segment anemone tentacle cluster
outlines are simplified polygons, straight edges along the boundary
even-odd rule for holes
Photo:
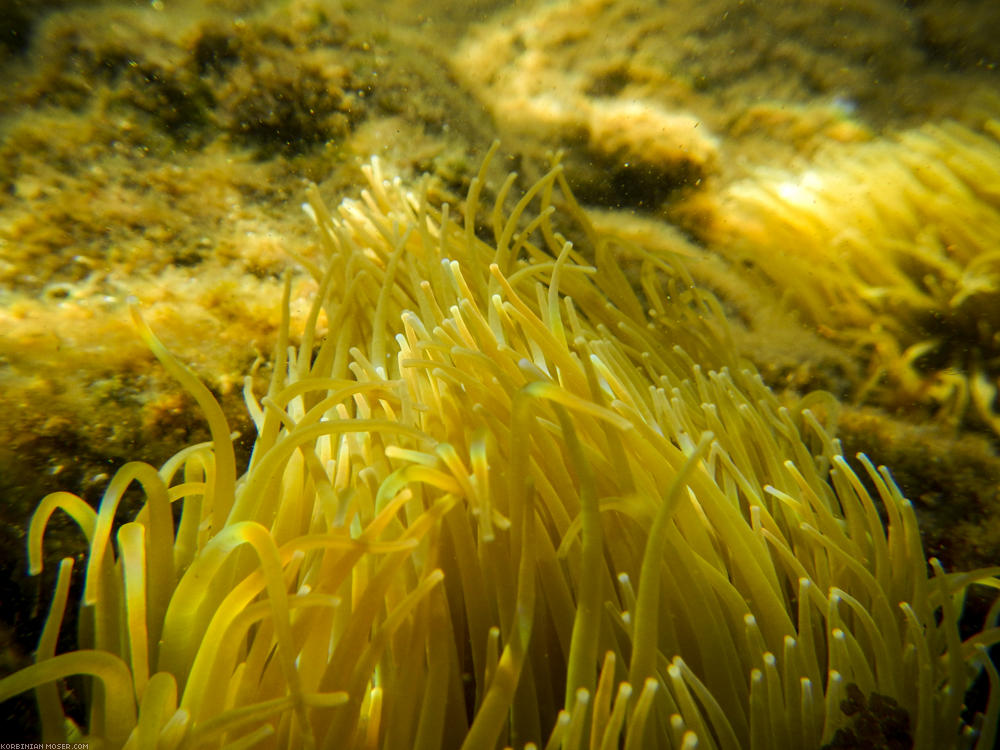
[[[371,163],[368,192],[330,212],[313,189],[308,198],[326,259],[306,265],[320,289],[298,347],[292,346],[287,315],[267,395],[245,395],[258,434],[248,469],[238,479],[229,429],[211,395],[135,315],[140,332],[159,359],[198,400],[211,427],[212,441],[184,449],[160,468],[128,463],[113,478],[97,512],[69,492],[46,496],[32,520],[28,541],[32,573],[41,570],[43,530],[56,510],[70,514],[89,540],[79,651],[55,654],[74,562],[64,559],[35,664],[0,681],[0,699],[35,689],[46,739],[87,736],[109,747],[160,748],[721,748],[820,747],[852,732],[849,705],[894,705],[897,731],[917,748],[993,747],[1000,710],[1000,677],[986,650],[1000,639],[997,603],[979,632],[960,640],[958,624],[966,592],[975,584],[997,588],[999,568],[952,574],[924,558],[914,513],[887,473],[860,457],[866,476],[854,474],[833,436],[837,403],[820,392],[783,405],[729,347],[725,320],[714,298],[695,287],[680,262],[596,233],[572,198],[558,164],[504,216],[512,176],[484,221],[494,235],[487,243],[475,229],[485,165],[469,191],[461,222]],[[65,717],[58,684],[73,673],[89,676],[89,718],[79,727]],[[587,257],[559,234],[552,221],[556,203],[578,222],[591,247]],[[137,482],[147,499],[133,521],[112,529],[121,494]],[[964,695],[982,671],[992,690],[976,719],[963,713]]]
[[[720,195],[716,223],[705,232],[717,250],[777,287],[803,320],[868,356],[870,375],[858,388],[859,401],[875,391],[879,404],[916,403],[936,409],[943,418],[956,422],[968,415],[1000,435],[997,395],[1000,384],[1000,164],[1000,120],[986,120],[978,130],[956,122],[931,123],[868,142],[830,147],[793,170],[760,169],[751,177],[728,186]]]

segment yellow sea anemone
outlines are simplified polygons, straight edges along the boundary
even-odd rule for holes
[[[371,163],[367,193],[329,213],[314,189],[308,198],[326,258],[308,266],[320,289],[299,346],[290,348],[287,315],[267,396],[245,395],[258,434],[248,469],[237,479],[229,429],[209,392],[135,319],[149,346],[200,403],[210,424],[213,442],[184,449],[161,468],[129,463],[114,477],[96,513],[74,494],[45,497],[28,530],[32,573],[40,570],[44,527],[58,508],[72,515],[90,542],[78,651],[55,655],[73,562],[65,559],[34,665],[0,681],[0,699],[34,688],[47,741],[81,734],[115,748],[521,748],[814,748],[849,735],[859,714],[921,748],[992,747],[1000,706],[1000,679],[985,650],[1000,639],[995,604],[983,629],[962,641],[957,628],[965,594],[975,583],[997,587],[996,569],[951,574],[924,560],[913,511],[882,468],[857,477],[830,436],[837,403],[821,393],[784,408],[757,376],[732,358],[716,301],[692,286],[681,265],[593,232],[556,166],[503,216],[512,176],[486,220],[494,235],[488,243],[475,230],[483,170],[470,189],[461,223]],[[86,727],[65,720],[57,685],[72,673],[90,677]],[[592,245],[593,265],[556,232],[551,221],[556,190]],[[130,484],[141,484],[147,503],[112,539],[114,509]],[[983,669],[992,688],[983,714],[963,716],[963,696]],[[642,289],[630,287],[619,262],[636,266]]]
[[[867,143],[833,146],[794,170],[765,170],[724,190],[706,237],[717,249],[774,284],[804,320],[857,349],[870,364],[870,375],[857,391],[861,400],[874,388],[882,405],[921,403],[935,408],[952,421],[962,418],[971,402],[979,419],[1000,435],[1000,419],[996,401],[1000,368],[1000,121],[987,121],[980,132],[954,122],[930,124]]]

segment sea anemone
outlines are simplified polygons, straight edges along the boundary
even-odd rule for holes
[[[938,411],[944,419],[956,423],[968,413],[1000,435],[997,388],[1000,383],[1000,161],[1000,121],[991,120],[977,130],[955,122],[929,124],[866,143],[833,145],[793,170],[760,169],[750,177],[727,187],[719,198],[704,238],[748,273],[761,276],[774,285],[803,320],[855,350],[869,365],[869,377],[858,385],[856,397],[888,406],[917,403]]]
[[[319,285],[311,313],[295,347],[286,314],[266,396],[244,391],[258,433],[248,468],[238,479],[229,428],[209,391],[166,350],[133,309],[137,328],[152,350],[202,406],[213,440],[184,449],[160,468],[128,463],[113,477],[96,513],[76,495],[58,492],[43,499],[29,526],[30,572],[40,572],[44,529],[57,509],[73,517],[89,541],[78,650],[55,655],[73,563],[64,559],[34,664],[0,681],[0,700],[34,688],[46,741],[86,737],[112,748],[441,748],[784,748],[850,742],[859,716],[905,748],[992,747],[1000,709],[1000,677],[985,650],[1000,639],[1000,604],[992,605],[983,628],[961,641],[958,622],[971,586],[998,586],[997,569],[949,574],[922,553],[914,512],[888,475],[860,456],[863,475],[855,474],[832,435],[838,403],[821,392],[784,406],[749,367],[735,359],[718,302],[694,286],[681,263],[596,232],[573,198],[557,164],[504,215],[514,176],[504,182],[492,212],[476,224],[487,160],[466,197],[462,219],[384,175],[377,160],[367,167],[369,190],[330,213],[312,188],[307,209],[318,225],[324,259],[304,263]],[[58,685],[74,674],[86,675],[88,716],[82,728],[65,717]],[[146,495],[142,510],[115,532],[113,518],[124,492],[135,482]],[[962,712],[965,693],[983,671],[991,689],[981,713]],[[557,202],[587,242],[586,254],[564,239],[552,221]]]

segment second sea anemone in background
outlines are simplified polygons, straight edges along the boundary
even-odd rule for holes
[[[777,289],[804,321],[851,347],[869,364],[869,377],[856,389],[859,401],[875,392],[874,401],[885,406],[916,403],[936,410],[953,423],[965,417],[970,403],[978,420],[1000,435],[997,391],[1000,378],[1000,122],[987,120],[980,132],[955,122],[931,124],[862,144],[834,145],[794,170],[763,170],[723,190],[704,238],[718,251],[741,264],[743,271],[760,276]]]

